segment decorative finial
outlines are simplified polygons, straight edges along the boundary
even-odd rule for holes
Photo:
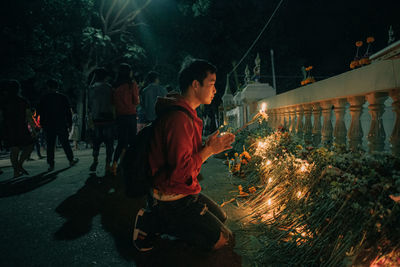
[[[245,78],[244,80],[245,84],[249,84],[251,79],[250,75],[250,71],[248,65],[246,65],[245,72]]]

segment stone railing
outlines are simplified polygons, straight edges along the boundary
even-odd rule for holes
[[[316,146],[329,146],[334,143],[346,145],[354,151],[361,147],[369,151],[380,151],[391,149],[395,155],[400,155],[400,59],[393,59],[380,61],[342,74],[334,77],[301,87],[279,95],[269,97],[257,102],[259,107],[266,104],[270,125],[274,128],[282,126],[301,137],[308,144]]]

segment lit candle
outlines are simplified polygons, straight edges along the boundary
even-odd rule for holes
[[[267,104],[266,103],[262,103],[260,111],[260,113],[264,113],[266,110]]]

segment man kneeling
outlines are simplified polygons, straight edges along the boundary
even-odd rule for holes
[[[179,76],[179,83],[182,94],[169,95],[164,98],[159,98],[156,105],[156,113],[159,118],[155,123],[154,139],[150,146],[149,161],[154,182],[146,211],[142,209],[137,213],[133,238],[134,244],[139,251],[146,251],[152,249],[152,237],[155,233],[168,234],[196,246],[206,249],[218,249],[233,242],[232,232],[223,224],[226,220],[226,215],[214,201],[200,193],[201,187],[197,178],[203,163],[211,156],[231,148],[231,144],[235,139],[233,134],[218,135],[217,131],[202,146],[202,132],[203,124],[201,119],[197,117],[196,108],[201,104],[210,104],[216,92],[215,84],[216,80],[216,67],[204,60],[191,60],[182,66]]]

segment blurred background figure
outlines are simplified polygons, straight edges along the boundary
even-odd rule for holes
[[[117,116],[116,120],[118,143],[114,155],[112,170],[113,174],[116,175],[119,158],[123,156],[128,146],[132,145],[134,142],[137,130],[137,113],[136,108],[139,103],[139,88],[136,82],[133,78],[133,74],[130,64],[122,63],[119,68],[116,80],[113,87],[114,88],[113,97],[113,103],[115,107]]]
[[[1,106],[4,119],[4,137],[6,144],[10,149],[10,159],[14,172],[14,178],[15,178],[28,173],[23,167],[24,161],[28,159],[33,149],[33,140],[32,135],[37,135],[34,131],[35,128],[30,108],[28,102],[20,96],[19,97],[20,86],[19,82],[15,80],[9,80],[1,83],[1,87],[4,93],[2,96],[2,102]],[[32,131],[31,133],[28,129],[28,124]]]
[[[69,137],[68,139],[73,142],[73,144],[74,150],[78,150],[79,148],[78,146],[80,138],[79,123],[79,116],[74,108],[71,108],[72,118],[72,125],[69,133]]]
[[[48,93],[41,98],[38,111],[41,117],[41,125],[45,132],[47,140],[47,161],[49,165],[48,171],[52,171],[54,168],[54,159],[56,136],[58,138],[68,159],[71,167],[79,161],[75,159],[70,145],[68,139],[68,129],[71,129],[72,125],[72,114],[69,102],[66,96],[58,92],[58,82],[52,79],[51,79],[46,82]]]
[[[94,80],[95,82],[89,90],[89,100],[88,98],[89,115],[93,129],[93,162],[90,167],[90,171],[96,171],[98,163],[98,158],[100,149],[100,145],[104,142],[106,147],[106,173],[111,172],[111,164],[114,147],[114,132],[115,110],[112,101],[113,92],[111,85],[106,81],[109,75],[105,68],[97,68],[94,72]]]

